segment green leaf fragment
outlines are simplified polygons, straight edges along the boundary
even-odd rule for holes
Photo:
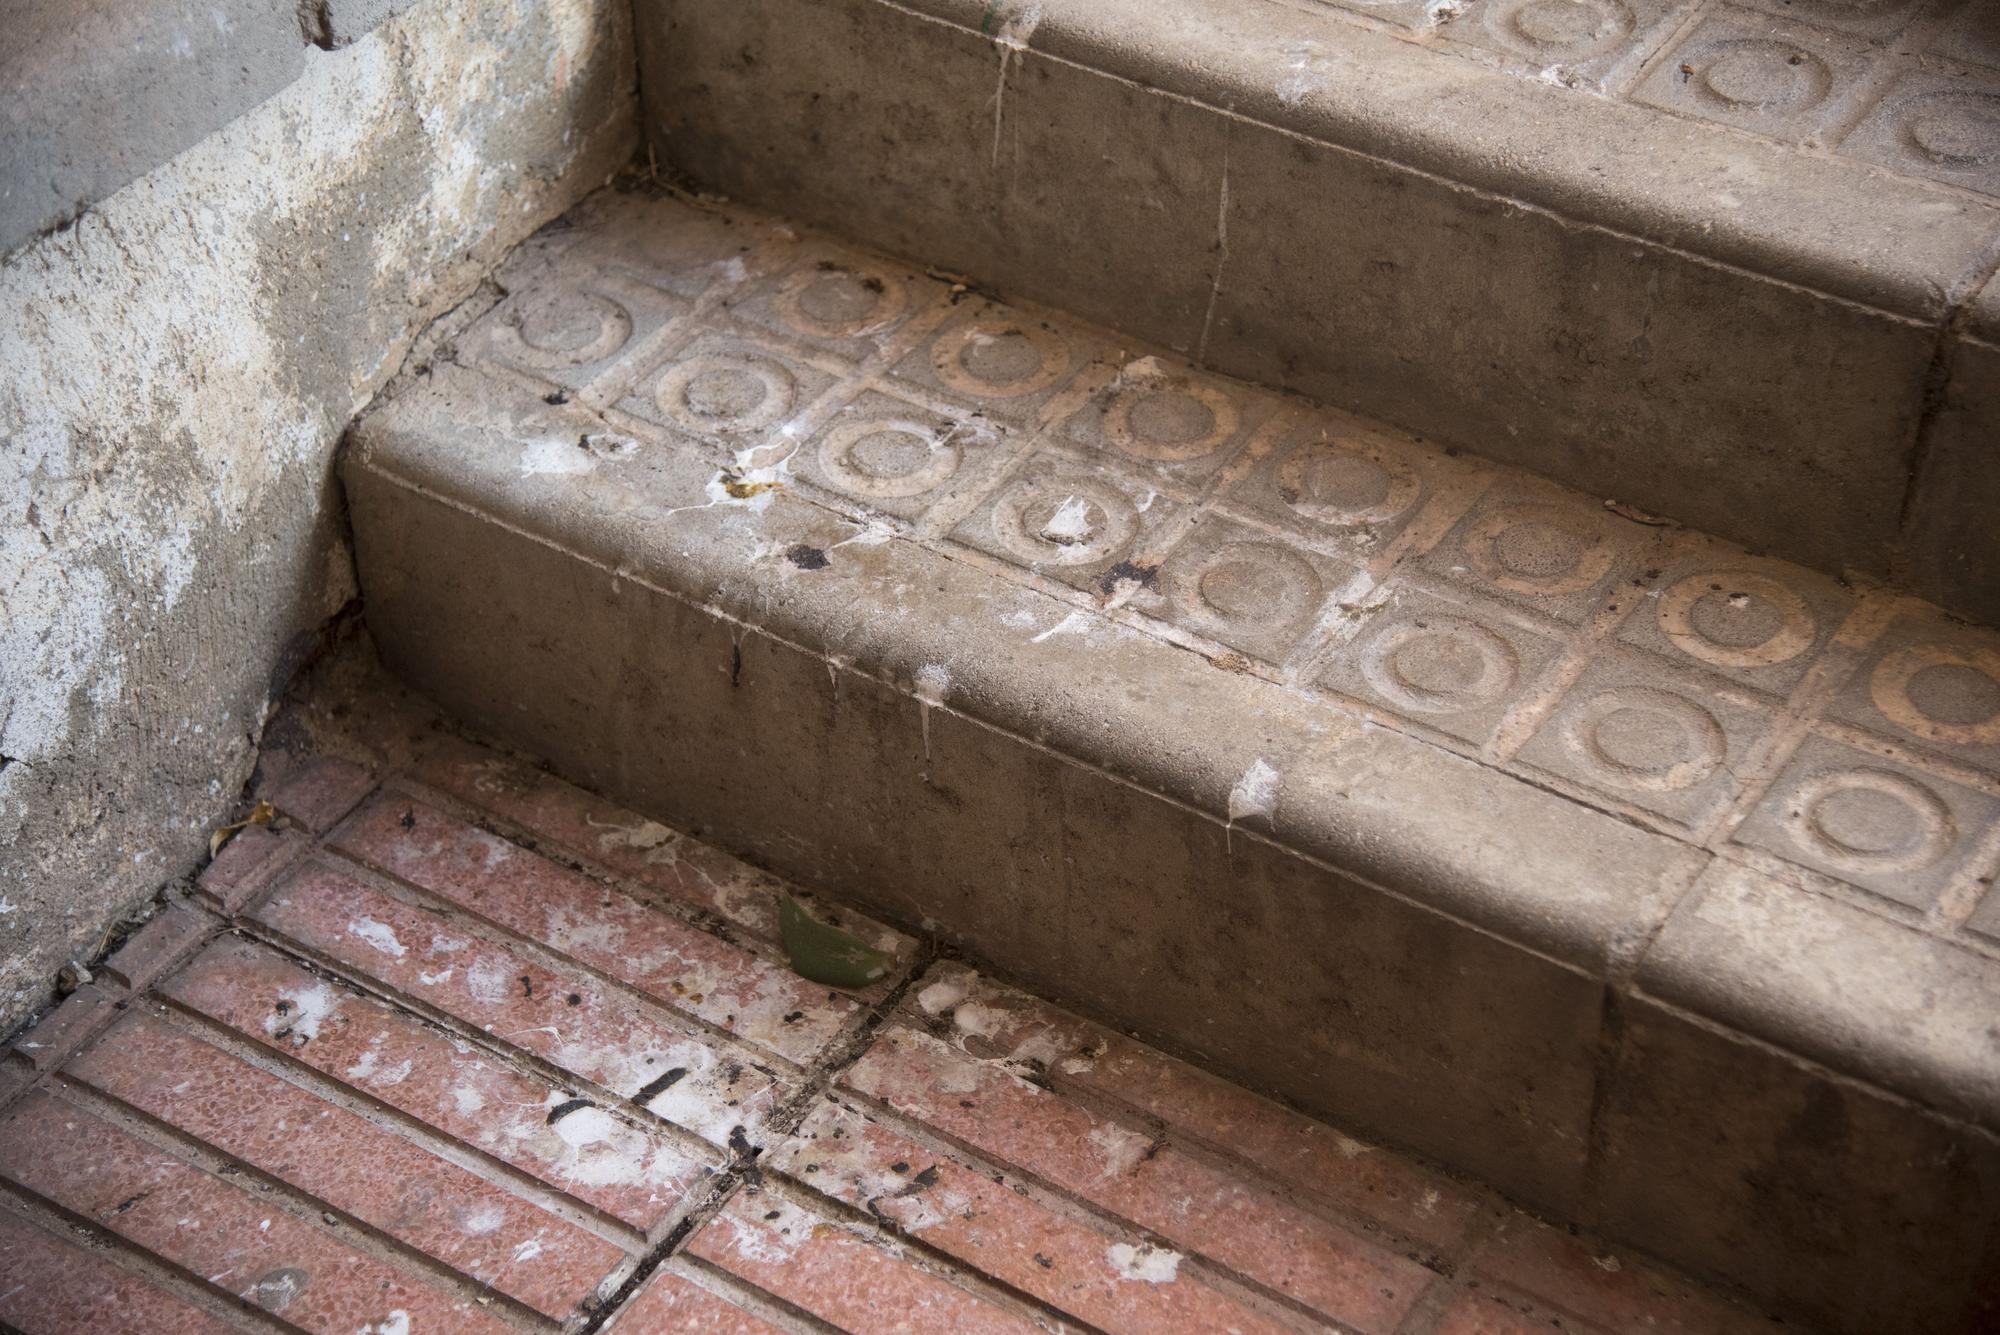
[[[850,933],[813,918],[790,895],[781,895],[779,909],[781,939],[793,971],[813,982],[843,988],[862,988],[886,975],[892,958],[887,954],[869,946]]]

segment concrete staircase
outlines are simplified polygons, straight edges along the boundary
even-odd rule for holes
[[[2000,638],[1857,571],[1840,580],[1708,536],[1630,502],[1577,491],[1390,425],[1204,369],[1178,353],[741,207],[676,199],[639,175],[524,245],[352,435],[344,470],[368,623],[392,669],[475,728],[542,757],[573,780],[953,946],[1026,985],[1374,1137],[1477,1174],[1508,1194],[1842,1331],[1991,1329],[2000,1202],[1995,866],[2000,863]]]

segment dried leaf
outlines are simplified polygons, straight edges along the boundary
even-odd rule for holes
[[[219,828],[210,837],[210,858],[214,858],[220,851],[237,833],[251,825],[268,825],[276,818],[275,808],[266,800],[260,799],[245,820]]]
[[[1671,526],[1676,522],[1669,518],[1651,513],[1625,503],[1607,499],[1603,502],[1606,510],[1620,517],[1639,524],[1652,527]]]
[[[793,971],[811,981],[834,987],[861,988],[886,976],[892,957],[868,945],[849,933],[811,917],[791,895],[780,895],[779,916],[782,943]]]

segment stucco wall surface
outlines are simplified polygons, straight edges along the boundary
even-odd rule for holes
[[[339,51],[306,50],[300,77],[244,116],[0,264],[0,1032],[41,1003],[60,964],[89,948],[114,917],[196,863],[248,774],[272,693],[354,587],[329,463],[344,426],[398,367],[418,330],[466,293],[501,253],[616,170],[636,144],[628,7],[605,0],[429,0]]]

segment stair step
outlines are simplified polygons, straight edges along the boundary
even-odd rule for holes
[[[2000,549],[1990,540],[2000,489],[1990,450],[2000,418],[2000,160],[1992,112],[2000,91],[1991,7],[1976,0],[1759,0],[1630,5],[1601,0],[1336,0],[1332,3],[1190,0],[639,0],[636,25],[650,150],[693,184],[955,270],[1176,350],[1208,368],[1339,404],[1829,572],[1896,573],[1926,598],[2000,623]]]
[[[391,667],[455,714],[588,786],[895,921],[933,931],[1034,990],[1200,1056],[1208,1066],[1842,1331],[1960,1331],[1985,1292],[2000,1222],[2000,1074],[1990,1022],[1999,998],[2000,638],[1878,584],[1843,583],[1346,413],[1195,369],[1167,352],[738,210],[704,209],[638,189],[604,193],[518,251],[447,350],[356,426],[344,467],[368,623]]]

